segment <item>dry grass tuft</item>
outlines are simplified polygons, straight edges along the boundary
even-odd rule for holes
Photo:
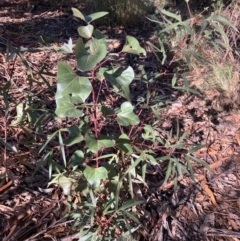
[[[232,1],[232,3],[227,6],[220,14],[234,24],[239,31],[240,31],[240,2],[238,1]],[[229,38],[229,43],[232,48],[235,48],[239,50],[240,44],[240,40],[239,33],[238,33],[231,28],[229,27],[225,27],[225,31],[227,34]]]
[[[207,65],[201,64],[194,59],[191,59],[193,68],[190,74],[190,79],[192,79],[191,85],[199,89],[205,96],[205,98],[212,101],[213,108],[219,111],[226,110],[238,109],[240,105],[240,62],[239,64],[240,56],[239,51],[240,43],[239,32],[237,32],[227,25],[221,26],[227,35],[228,39],[222,37],[222,41],[227,45],[232,48],[232,52],[223,48],[215,49],[211,46],[203,39],[198,46],[197,52],[205,59],[209,62]],[[240,3],[234,1],[224,9],[219,9],[216,13],[225,18],[235,25],[238,30],[240,30]]]
[[[151,12],[153,9],[153,4],[150,0],[149,2],[142,0],[120,0],[122,1],[116,0],[86,0],[86,4],[88,5],[88,12],[93,12],[106,11],[110,13],[105,17],[105,22],[107,25],[114,26],[121,26],[128,27],[137,26],[140,22],[145,21],[145,17],[147,13]]]

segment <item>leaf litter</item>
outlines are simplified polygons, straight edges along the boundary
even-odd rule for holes
[[[142,217],[141,240],[148,240],[152,241],[165,240],[238,240],[240,236],[240,167],[239,163],[240,153],[240,112],[216,112],[207,105],[205,100],[198,96],[185,94],[176,98],[170,106],[159,114],[163,120],[160,128],[167,130],[175,127],[176,120],[180,121],[181,131],[188,131],[189,135],[187,141],[190,146],[195,143],[206,146],[196,152],[195,156],[207,162],[212,170],[211,171],[193,162],[193,168],[196,175],[195,182],[188,175],[178,179],[179,184],[174,192],[174,180],[164,184],[164,171],[157,166],[148,166],[146,176],[146,182],[147,186],[135,185],[134,192],[139,199],[145,200],[145,204],[139,207]],[[35,148],[45,139],[45,135],[51,135],[58,127],[58,122],[49,116],[44,116],[43,121],[45,131],[44,135],[37,135],[21,126],[5,129],[3,124],[0,128],[1,138],[7,130],[8,141],[17,151],[16,155],[9,153],[7,157],[1,156],[1,167],[7,166],[7,170],[1,172],[0,201],[0,240],[51,240],[56,237],[61,241],[79,239],[78,234],[72,233],[71,226],[73,220],[64,218],[67,211],[67,201],[62,192],[56,185],[47,189],[48,177],[47,164],[43,165],[36,175],[32,176],[37,161]],[[33,102],[37,105],[38,101],[47,108],[51,108],[54,103],[52,96],[54,89],[43,88],[45,83],[38,84],[39,76],[33,81],[28,78],[29,74],[18,58],[6,63],[3,48],[6,48],[7,38],[15,45],[35,46],[37,35],[30,34],[33,29],[23,25],[23,33],[18,40],[13,36],[18,24],[30,19],[30,15],[25,14],[21,19],[14,18],[5,13],[5,17],[0,17],[1,22],[11,22],[8,29],[3,28],[5,35],[0,37],[1,63],[1,85],[14,78],[15,82],[9,93],[18,102],[24,102],[26,96],[30,91],[34,97]],[[57,61],[67,57],[45,51],[37,53],[25,53],[24,56],[33,68],[37,68],[43,63],[48,63],[47,71],[54,75],[46,77],[50,86],[56,86],[55,76]],[[47,35],[53,29],[57,36],[60,29],[55,27],[56,21],[47,20],[44,29],[39,21],[34,30]],[[48,11],[34,15],[34,18],[47,16],[49,19],[59,17],[58,24],[66,25],[66,20],[70,21],[64,14]],[[11,121],[14,120],[14,106],[10,105]],[[70,54],[67,58],[69,65],[75,66]],[[119,43],[115,39],[110,47],[118,47]],[[5,112],[1,110],[1,123]],[[2,13],[6,12],[7,8],[2,8]],[[76,36],[75,32],[68,35]],[[66,31],[65,27],[60,31]],[[66,233],[70,233],[68,238]],[[72,31],[76,30],[73,26]]]

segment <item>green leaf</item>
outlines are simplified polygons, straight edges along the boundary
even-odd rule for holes
[[[72,127],[67,128],[67,130],[69,133],[69,135],[67,139],[65,139],[63,143],[68,146],[69,146],[79,143],[84,140],[83,136],[82,135],[79,127],[75,125],[70,126]]]
[[[175,72],[172,79],[172,86],[173,88],[176,84],[177,80],[177,74]]]
[[[155,142],[156,137],[156,133],[152,126],[150,125],[145,125],[144,128],[145,133],[142,134],[143,139],[148,140],[154,142]]]
[[[205,19],[209,21],[213,20],[217,21],[221,23],[229,26],[235,30],[237,32],[239,32],[237,28],[235,28],[237,27],[233,25],[230,21],[223,17],[218,15],[213,14],[213,16],[212,14],[209,18]]]
[[[201,28],[199,35],[202,35],[206,29],[207,25],[208,27],[209,22],[208,21],[204,19],[202,23]]]
[[[106,57],[107,52],[107,48],[106,41],[103,39],[90,39],[85,45],[83,42],[82,38],[79,38],[76,44],[76,48],[75,49],[77,62],[78,68],[82,71],[87,71],[91,70],[101,61]]]
[[[93,168],[89,166],[88,165],[84,171],[84,175],[87,180],[91,186],[96,187],[98,187],[100,185],[100,181],[103,180],[105,180],[107,177],[107,171],[104,167],[94,168]]]
[[[132,147],[131,146],[131,142],[129,138],[126,134],[122,134],[119,138],[117,142],[117,146],[120,150],[124,152],[128,155],[131,155],[133,151]]]
[[[162,33],[167,32],[167,33],[171,31],[171,30],[176,28],[181,24],[178,22],[170,25],[169,25],[160,31],[159,33]]]
[[[101,111],[104,117],[107,118],[110,114],[110,116],[115,114],[114,110],[109,108],[105,106],[102,106],[101,109]]]
[[[78,95],[82,100],[83,102],[87,99],[90,94],[92,90],[92,86],[90,81],[85,77],[81,77],[75,74],[70,65],[64,62],[59,62],[58,64],[57,81],[58,79],[57,88],[57,92],[55,97],[57,98],[74,93],[76,94],[75,97]]]
[[[16,148],[14,148],[9,144],[5,142],[1,137],[0,139],[0,144],[1,144],[7,148],[9,150],[16,153],[18,152],[14,149]]]
[[[127,201],[117,210],[121,211],[120,210],[124,211],[122,210],[126,210],[133,207],[134,206],[140,205],[141,204],[145,202],[143,201],[138,201],[134,199],[132,199]]]
[[[185,155],[192,159],[206,168],[210,171],[213,172],[213,171],[205,161],[203,161],[200,159],[192,155],[189,154]]]
[[[80,77],[74,73],[70,65],[64,62],[58,62],[58,70],[57,77],[58,81],[57,86],[57,91],[55,96],[57,107],[55,113],[60,117],[80,117],[83,113],[74,105],[83,102],[87,99],[90,94],[92,90],[92,86],[90,81],[85,77]]]
[[[116,117],[118,124],[119,124],[123,126],[135,125],[139,124],[140,120],[139,118],[133,111],[134,108],[130,102],[124,102],[121,106],[121,110],[117,115],[117,119]]]
[[[13,80],[10,80],[7,82],[6,83],[3,87],[0,87],[0,90],[2,91],[6,90],[5,91],[9,90],[12,85],[14,84]]]
[[[46,147],[51,140],[57,135],[60,130],[55,131],[53,134],[50,135],[52,136],[48,137],[47,141],[46,141],[39,151],[38,154],[40,154]]]
[[[126,175],[126,174],[135,172],[135,167],[139,165],[139,163],[143,161],[143,159],[142,155],[138,157],[137,158],[134,162],[132,159],[132,163],[125,172],[124,174]]]
[[[105,78],[105,72],[111,71],[109,72],[111,73],[114,71],[106,67],[101,67],[103,68],[99,68],[98,72],[96,74],[97,78],[101,81],[103,81]]]
[[[73,53],[73,45],[71,37],[70,39],[69,39],[67,44],[65,43],[64,42],[63,46],[59,47],[58,46],[48,47],[49,49],[53,49],[58,52],[63,53]]]
[[[158,163],[156,159],[151,155],[148,154],[144,154],[142,158],[143,160],[148,161],[149,161],[151,165],[158,165]]]
[[[81,37],[86,38],[88,39],[92,37],[92,35],[94,28],[90,23],[89,25],[85,26],[81,26],[78,28],[78,32]]]
[[[106,38],[101,32],[100,30],[96,29],[93,31],[93,34],[94,38],[98,39],[102,39]]]
[[[90,23],[90,22],[102,17],[108,14],[108,12],[99,12],[95,13],[85,16],[77,9],[75,8],[71,8],[73,12],[73,16],[79,18],[88,23]]]
[[[108,12],[96,12],[98,13],[93,13],[85,17],[85,18],[87,21],[89,23],[104,16],[108,14]]]
[[[188,154],[191,154],[203,148],[204,147],[206,147],[206,144],[202,145],[197,145],[193,148],[189,150],[188,149]]]
[[[56,99],[56,103],[57,107],[55,112],[58,117],[73,117],[77,118],[81,116],[82,116],[82,111],[78,109],[77,108],[73,103],[69,95],[65,95],[65,96]]]
[[[62,177],[59,177],[58,182],[61,187],[62,187],[64,194],[65,195],[70,195],[71,192],[72,182],[70,179],[64,176],[60,176]]]
[[[83,164],[84,158],[84,153],[80,150],[76,150],[78,151],[75,151],[72,155],[69,160],[69,164],[72,168],[73,166],[73,171],[75,171],[79,166]]]
[[[164,184],[167,182],[172,172],[173,165],[173,161],[171,158],[170,161],[169,161],[166,173],[164,181]]]
[[[175,19],[180,22],[182,21],[181,16],[182,15],[177,15],[168,11],[164,9],[161,9],[160,11],[167,16],[168,16]]]
[[[81,19],[84,21],[86,21],[84,16],[79,10],[75,8],[71,8],[73,12],[73,16]]]
[[[101,148],[106,147],[111,147],[115,145],[115,142],[111,137],[105,136],[102,135],[98,140],[96,138],[89,135],[88,134],[85,138],[86,144],[90,151],[94,153],[95,153],[101,149]]]
[[[189,49],[189,53],[191,53],[194,58],[201,63],[208,63],[208,60],[204,58],[196,52],[191,49]]]
[[[34,79],[33,74],[32,68],[30,66],[28,62],[24,56],[24,54],[23,56],[20,52],[20,50],[17,54],[20,58],[22,62],[26,68],[27,69],[27,73],[30,77],[31,76],[32,79]]]
[[[130,93],[129,86],[133,80],[134,78],[134,70],[130,66],[126,68],[121,67],[117,69],[117,70],[113,72],[112,70],[109,71],[104,73],[105,78],[114,86],[116,92],[122,92],[122,94],[129,102],[130,100]]]
[[[193,36],[194,32],[193,28],[189,25],[191,25],[191,21],[189,18],[188,20],[183,22],[183,25],[187,31],[190,36]]]
[[[146,53],[145,49],[141,47],[137,39],[131,36],[127,36],[126,38],[126,42],[123,48],[122,52],[126,52],[127,53],[139,55],[139,54],[143,54],[145,57]]]

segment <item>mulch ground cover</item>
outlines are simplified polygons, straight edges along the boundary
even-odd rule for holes
[[[150,166],[146,175],[148,187],[136,186],[135,191],[139,198],[145,200],[145,204],[141,206],[143,229],[135,236],[136,240],[162,241],[167,240],[201,240],[236,241],[240,239],[240,111],[236,110],[229,112],[216,112],[206,105],[206,100],[202,97],[190,94],[180,94],[173,91],[168,95],[174,102],[159,113],[163,120],[160,126],[162,130],[174,129],[177,119],[182,131],[188,131],[189,135],[187,141],[188,145],[201,144],[205,146],[194,154],[210,165],[212,172],[198,164],[193,166],[196,177],[195,182],[188,176],[181,177],[177,188],[174,192],[174,181],[163,184],[164,178],[164,171]],[[78,231],[71,227],[74,220],[66,219],[65,215],[68,211],[67,201],[61,190],[56,186],[47,187],[48,181],[48,165],[43,166],[33,175],[36,165],[41,158],[38,152],[40,146],[52,132],[59,127],[60,123],[49,114],[43,118],[41,127],[44,131],[44,135],[38,135],[29,127],[21,125],[11,126],[12,121],[16,121],[15,105],[9,107],[9,118],[5,120],[5,99],[1,97],[0,120],[0,137],[8,142],[18,152],[14,155],[1,146],[0,171],[0,240],[7,241],[59,240],[63,241],[78,240]],[[11,79],[15,82],[10,89],[9,94],[13,100],[24,104],[26,96],[32,95],[32,102],[37,108],[55,109],[54,94],[56,83],[56,67],[59,60],[68,61],[72,66],[76,64],[72,55],[63,55],[49,51],[43,51],[35,53],[25,52],[24,56],[33,72],[26,68],[20,59],[15,57],[7,62],[6,57],[7,46],[11,43],[13,47],[23,46],[29,48],[39,47],[39,43],[53,45],[58,45],[68,41],[70,36],[74,42],[77,38],[76,30],[79,24],[72,18],[71,12],[60,8],[33,5],[23,1],[1,1],[0,6],[0,87],[2,87]],[[105,32],[110,35],[113,40],[110,44],[110,48],[118,48],[124,38],[124,33],[128,31],[120,28],[110,29],[106,27],[102,27]],[[141,61],[145,64],[147,71],[162,71],[149,51],[147,58]],[[143,43],[149,40],[151,34],[143,33],[138,29],[135,36]],[[35,75],[44,64],[46,73],[44,82],[40,75]],[[127,57],[121,60],[130,64],[134,64],[132,59]],[[165,85],[162,92],[170,90]],[[32,73],[34,78],[28,78]]]

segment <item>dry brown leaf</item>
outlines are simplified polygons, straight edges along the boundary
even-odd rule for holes
[[[239,146],[240,144],[240,127],[236,132],[235,137],[236,141],[238,144]]]
[[[218,205],[212,191],[210,189],[207,184],[207,182],[205,178],[205,176],[202,181],[201,179],[201,184],[205,191],[207,193],[211,200],[214,206],[215,205],[217,208],[218,206]]]
[[[209,165],[210,168],[213,169],[214,169],[221,166],[223,163],[231,159],[229,158],[231,157],[224,157],[226,158],[222,158],[217,161],[216,162]]]
[[[4,191],[6,189],[10,186],[11,186],[13,182],[11,179],[9,182],[4,185],[0,188],[0,192]]]
[[[53,235],[56,235],[58,233],[66,232],[66,227],[65,226],[61,226],[59,227],[58,227],[48,231],[48,232],[45,233],[49,235],[55,234]]]
[[[237,202],[238,208],[240,212],[240,197],[238,197]]]

